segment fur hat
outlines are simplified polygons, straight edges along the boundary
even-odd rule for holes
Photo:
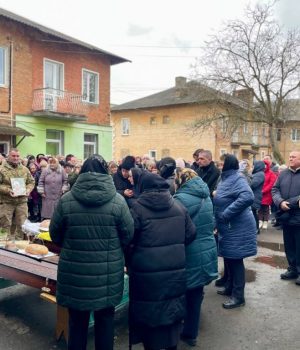
[[[130,170],[130,169],[135,167],[135,158],[132,156],[129,155],[127,156],[123,159],[121,166],[121,170],[122,169]]]

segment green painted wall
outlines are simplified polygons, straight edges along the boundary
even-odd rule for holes
[[[35,136],[31,137],[26,137],[18,146],[22,156],[26,156],[27,154],[31,154],[35,155],[39,153],[46,153],[46,130],[51,129],[64,131],[64,155],[71,153],[75,155],[78,159],[83,159],[84,155],[84,148],[83,144],[84,140],[84,133],[98,134],[98,153],[100,154],[109,162],[112,158],[112,130],[110,126],[102,126],[91,124],[52,119],[43,117],[34,117],[32,116],[16,115],[16,126],[26,130]],[[21,138],[22,137],[17,137],[17,144]]]

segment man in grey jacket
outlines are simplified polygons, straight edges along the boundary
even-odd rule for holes
[[[283,234],[285,251],[289,266],[286,272],[281,275],[281,279],[287,280],[296,279],[296,284],[300,286],[300,201],[299,203],[300,195],[300,151],[291,151],[289,158],[289,168],[281,172],[272,190],[272,195],[274,203],[281,211],[280,217],[283,230]]]

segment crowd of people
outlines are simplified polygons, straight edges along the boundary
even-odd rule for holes
[[[114,307],[120,302],[123,290],[124,265],[129,276],[129,347],[142,342],[145,349],[154,350],[164,349],[175,350],[180,339],[191,346],[196,346],[205,287],[216,279],[217,293],[229,297],[221,305],[226,309],[234,309],[245,305],[245,274],[244,259],[257,254],[257,234],[268,229],[271,212],[276,213],[273,224],[282,226],[286,255],[289,267],[280,277],[284,280],[296,279],[296,285],[300,284],[300,151],[291,152],[288,167],[275,165],[270,155],[252,163],[247,159],[238,160],[234,155],[226,154],[214,162],[210,150],[198,149],[193,153],[194,161],[189,163],[180,158],[165,157],[159,161],[151,159],[146,155],[140,157],[128,155],[120,162],[107,162],[99,155],[93,155],[82,163],[72,154],[63,157],[29,156],[24,160],[17,149],[11,149],[7,157],[0,158],[0,224],[13,239],[23,236],[21,226],[27,217],[33,222],[51,218],[50,231],[52,241],[61,247],[57,281],[57,303],[69,309],[69,336],[68,349],[86,349],[90,313],[94,311],[95,327],[95,349],[113,350],[113,335]],[[218,279],[218,255],[224,259],[224,275]],[[21,179],[21,193],[13,187],[12,179]]]

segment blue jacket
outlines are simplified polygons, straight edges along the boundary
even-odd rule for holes
[[[217,262],[217,250],[213,232],[213,210],[208,187],[204,181],[199,177],[195,177],[187,182],[179,188],[174,196],[174,198],[182,203],[186,207],[191,218],[196,227],[196,238],[190,245],[186,246],[186,260],[187,282],[187,288],[190,289],[209,284],[212,280],[216,279],[218,275]]]
[[[240,259],[251,256],[256,255],[257,251],[256,232],[256,225],[254,217],[250,207],[253,203],[254,197],[253,193],[244,177],[239,174],[237,170],[229,170],[222,173],[222,180],[217,189],[214,199],[216,223],[219,236],[219,254],[225,258]]]

